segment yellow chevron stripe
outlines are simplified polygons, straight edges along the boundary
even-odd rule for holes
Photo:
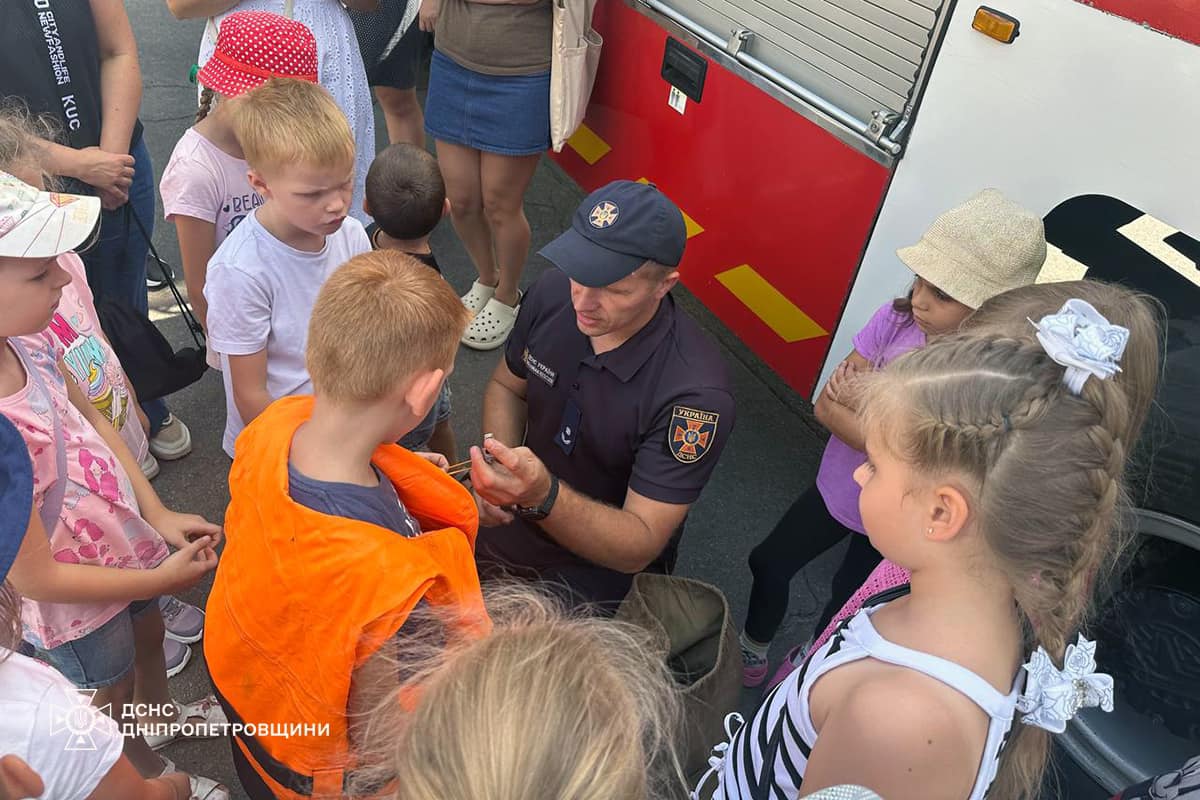
[[[787,343],[791,343],[824,336],[828,333],[779,291],[747,263],[720,273],[714,277]]]
[[[567,144],[589,165],[593,165],[611,151],[611,147],[585,124],[581,124],[576,132],[567,140]]]

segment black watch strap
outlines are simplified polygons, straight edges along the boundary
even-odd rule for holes
[[[514,513],[521,519],[532,521],[538,521],[544,519],[550,514],[558,495],[560,483],[556,475],[551,472],[549,489],[546,499],[538,506],[533,507],[519,506],[514,506]]]

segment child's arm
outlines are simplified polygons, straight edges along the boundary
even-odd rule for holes
[[[220,527],[206,521],[199,516],[174,512],[165,507],[142,472],[140,465],[115,429],[84,396],[64,363],[60,359],[59,368],[64,378],[70,400],[103,439],[117,458],[132,484],[142,517],[159,532],[168,543],[177,549],[184,549],[192,535],[206,535],[211,537],[214,547],[221,537]]]
[[[865,438],[860,426],[852,397],[852,393],[847,385],[856,373],[869,371],[871,368],[868,360],[856,351],[852,352],[838,367],[830,380],[823,389],[814,406],[814,413],[818,421],[845,443],[854,449],[865,452]]]
[[[201,537],[170,556],[156,568],[148,570],[115,568],[99,566],[64,563],[55,560],[50,551],[48,537],[35,507],[8,577],[19,595],[35,601],[62,603],[92,603],[146,599],[162,594],[172,594],[190,586],[216,567],[217,559],[210,537]]]
[[[201,326],[207,331],[207,313],[208,305],[203,291],[206,279],[208,263],[216,249],[215,243],[216,229],[214,223],[181,214],[174,214],[173,218],[177,232],[186,287],[193,311]]]
[[[235,404],[244,424],[247,425],[267,408],[274,401],[267,388],[267,354],[265,349],[250,355],[228,355],[228,361],[231,383]]]

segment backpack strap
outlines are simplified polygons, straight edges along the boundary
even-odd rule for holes
[[[38,370],[32,363],[28,353],[21,342],[13,337],[9,341],[17,355],[30,380],[34,382],[36,389],[46,398],[52,418],[52,435],[55,446],[57,478],[46,491],[39,512],[47,536],[51,535],[56,527],[61,513],[67,481],[67,471],[65,443],[60,416],[55,405],[54,400]]]

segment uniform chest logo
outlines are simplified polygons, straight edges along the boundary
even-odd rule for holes
[[[684,463],[698,462],[708,451],[716,434],[719,414],[675,405],[669,427],[668,442],[670,450],[675,459]]]
[[[594,206],[589,215],[589,222],[594,228],[601,229],[609,227],[615,223],[619,215],[619,210],[618,206],[610,201],[601,201]]]
[[[539,360],[531,354],[528,348],[525,348],[523,352],[523,361],[529,374],[536,377],[548,385],[552,387],[556,384],[557,376],[557,372],[553,369]]]

